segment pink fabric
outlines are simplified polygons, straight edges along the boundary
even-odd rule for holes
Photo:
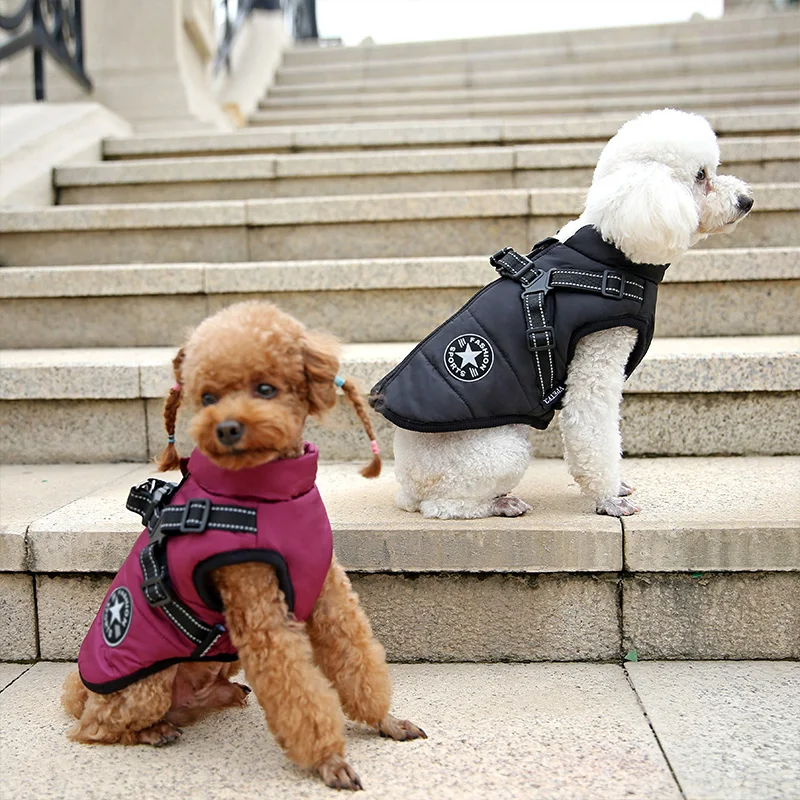
[[[257,535],[210,529],[202,533],[177,535],[167,540],[168,565],[173,594],[205,624],[224,624],[224,615],[203,603],[192,578],[197,565],[217,554],[246,550],[267,550],[279,553],[286,562],[294,594],[294,616],[301,621],[309,616],[318,597],[332,559],[332,535],[329,520],[315,483],[318,458],[318,448],[307,443],[302,457],[271,462],[258,467],[235,472],[222,470],[196,449],[188,461],[188,474],[169,505],[182,505],[192,498],[207,498],[214,505],[232,504],[257,509]],[[150,608],[140,588],[143,578],[138,556],[149,540],[144,530],[114,580],[80,650],[78,665],[83,682],[94,691],[114,691],[177,660],[188,660],[197,645],[181,633],[159,608]],[[103,636],[103,619],[107,602],[118,586],[127,588],[132,603],[120,603],[126,592],[116,594],[108,613],[126,617],[125,605],[132,606],[124,637],[112,647]],[[231,660],[236,652],[226,631],[204,658],[211,660]]]

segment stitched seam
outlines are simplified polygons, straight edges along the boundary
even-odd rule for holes
[[[520,256],[514,251],[512,250],[505,254],[506,256],[510,256],[515,260],[522,266],[526,266],[528,262]]]
[[[164,612],[169,618],[179,629],[182,632],[190,639],[196,643],[201,645],[202,641],[195,636],[185,629],[175,617],[169,611],[167,606],[162,607]]]
[[[552,352],[549,348],[550,342],[550,337],[549,332],[545,331],[546,345],[549,347],[547,351],[548,355],[550,369],[549,380],[551,383],[554,375]],[[543,293],[538,293],[538,300],[539,310],[542,322],[542,327],[546,327],[546,322],[543,311]],[[543,384],[543,391],[547,391],[546,390]]]
[[[148,546],[143,551],[148,559],[152,567],[152,573],[148,570],[147,580],[151,580],[157,576],[158,572],[152,553],[152,549]],[[158,598],[153,599],[148,593],[151,586],[148,586],[144,593],[148,601],[154,602],[158,602]]]
[[[532,353],[534,361],[536,364],[542,390],[543,394],[545,390],[541,367],[539,360],[539,352],[536,351]],[[533,328],[534,326],[531,315],[529,303],[527,301],[527,295],[523,300],[523,304],[529,328]]]
[[[579,275],[589,277],[593,277],[602,281],[603,274],[597,273],[589,273],[573,270],[560,270],[556,269],[552,270],[552,274]],[[632,279],[626,278],[626,282],[637,287],[637,288],[644,289],[643,285]],[[615,279],[622,282],[622,276],[613,273],[608,275],[607,279]]]
[[[204,656],[219,639],[221,635],[216,635],[209,645],[202,650],[198,655],[198,657]]]
[[[193,626],[201,632],[198,635],[206,634],[201,641],[211,632],[211,628],[198,620],[192,615],[190,611],[177,602],[175,602],[170,607],[173,611],[178,611],[182,614],[187,625]]]

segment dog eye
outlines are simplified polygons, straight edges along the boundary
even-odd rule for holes
[[[203,406],[207,406],[215,404],[218,401],[216,396],[212,394],[208,393],[203,393],[201,400]]]
[[[701,168],[696,174],[695,178],[697,182],[705,181],[706,177],[706,172],[704,168]]]
[[[277,394],[277,389],[271,385],[266,383],[261,383],[256,386],[255,389],[256,394],[265,399],[269,399],[273,397]]]

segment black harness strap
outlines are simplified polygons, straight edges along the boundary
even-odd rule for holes
[[[149,541],[139,555],[144,579],[140,587],[150,607],[160,608],[180,632],[196,645],[191,658],[201,658],[207,653],[225,631],[222,625],[209,626],[201,620],[183,603],[174,596],[170,585],[166,551],[166,539],[170,536],[192,533],[202,533],[209,528],[256,534],[256,509],[243,507],[215,505],[205,498],[195,498],[180,506],[167,506],[179,485],[151,478],[130,491],[126,507],[141,517],[148,531]]]
[[[551,238],[543,241],[526,257],[507,247],[490,257],[490,262],[501,276],[509,278],[519,283],[522,288],[521,297],[526,323],[526,345],[532,356],[541,388],[544,405],[552,403],[563,392],[563,387],[554,387],[555,366],[553,360],[553,352],[556,346],[554,330],[546,312],[545,297],[551,291],[559,289],[586,291],[617,300],[626,297],[642,302],[644,298],[644,283],[630,279],[616,269],[605,269],[602,273],[568,268],[554,268],[546,271],[536,268],[535,262],[537,258],[559,243],[557,239]]]

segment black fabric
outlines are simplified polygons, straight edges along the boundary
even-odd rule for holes
[[[294,607],[294,592],[286,562],[281,554],[273,550],[257,549],[246,549],[235,551],[230,551],[213,556],[197,564],[192,577],[194,585],[203,602],[210,608],[216,611],[223,611],[223,605],[211,579],[211,572],[220,567],[251,562],[259,562],[266,563],[275,568],[281,590],[284,594],[288,610],[293,613]]]
[[[596,230],[586,225],[563,243],[551,237],[541,242],[525,257],[506,247],[490,259],[502,277],[476,294],[464,307],[421,342],[404,360],[373,387],[369,403],[397,426],[423,432],[443,432],[521,423],[540,429],[546,428],[560,405],[568,367],[578,341],[587,334],[619,326],[631,326],[639,333],[625,371],[629,376],[647,352],[653,336],[657,289],[667,267],[663,265],[633,264],[618,249],[603,240]]]
[[[162,660],[118,679],[98,684],[86,681],[81,675],[82,682],[89,690],[99,694],[109,694],[120,690],[150,675],[154,674],[175,664],[190,661],[232,662],[238,660],[238,655],[221,653],[210,658],[195,656],[187,658],[178,657]]]
[[[174,595],[170,584],[167,554],[167,541],[169,537],[190,533],[202,533],[208,529],[217,529],[256,534],[257,509],[242,506],[214,505],[204,498],[189,499],[183,506],[167,506],[180,485],[151,478],[131,490],[125,507],[140,515],[148,530],[149,542],[140,552],[139,559],[142,570],[143,581],[140,587],[150,607],[159,608],[179,631],[196,645],[192,658],[202,658],[225,632],[224,626],[208,626]],[[199,595],[213,611],[221,611],[221,603],[213,590]],[[287,603],[293,596],[286,566],[283,561],[283,570],[290,590],[287,594]],[[256,553],[252,560],[262,560],[259,555],[261,551],[241,551]]]

